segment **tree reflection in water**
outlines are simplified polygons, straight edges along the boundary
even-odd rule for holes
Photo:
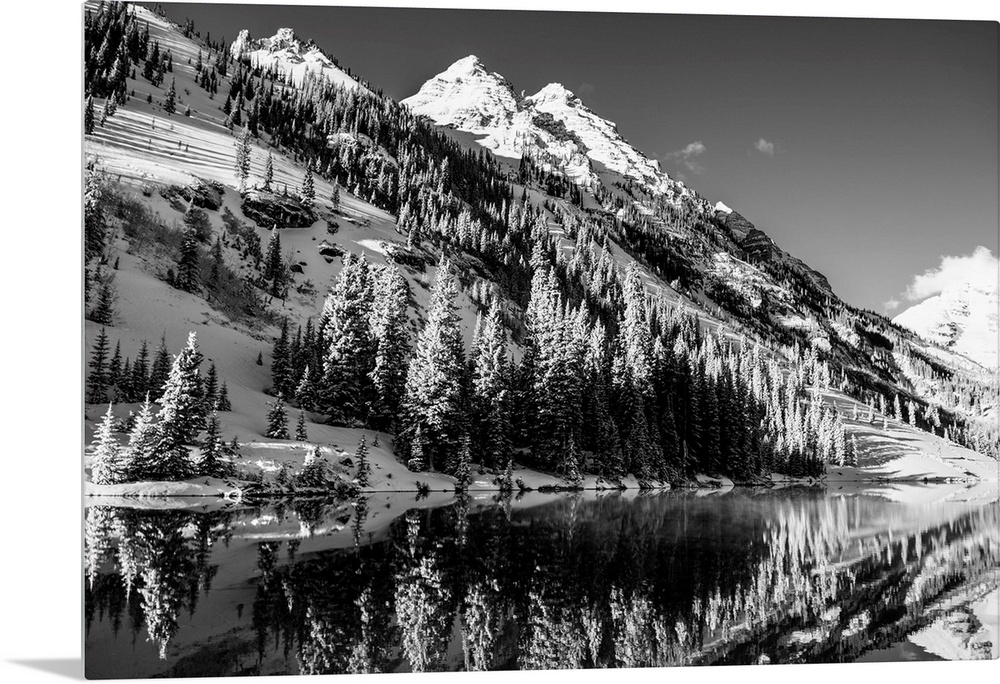
[[[998,506],[943,506],[928,514],[872,497],[747,491],[704,500],[688,494],[591,498],[568,495],[534,507],[472,505],[467,498],[440,508],[411,509],[382,528],[368,501],[351,507],[316,503],[291,507],[206,513],[137,510],[96,506],[87,509],[85,543],[87,659],[96,663],[127,621],[134,641],[143,628],[162,665],[123,675],[192,674],[320,673],[659,666],[734,663],[853,661],[871,649],[884,648],[998,584]],[[234,564],[226,590],[247,593],[253,615],[248,623],[215,615],[213,582],[229,557],[218,552],[220,540],[256,558],[243,572]],[[213,624],[229,655],[198,656],[211,640],[183,636],[203,620]],[[279,522],[298,519],[298,529],[263,540],[245,530],[264,515]],[[107,626],[113,636],[98,641],[91,634],[94,622]]]

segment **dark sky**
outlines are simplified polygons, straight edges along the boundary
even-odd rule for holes
[[[286,26],[317,42],[341,62],[398,100],[415,93],[422,83],[458,59],[473,53],[530,95],[549,82],[562,82],[600,115],[617,123],[622,136],[713,202],[720,200],[742,213],[786,249],[826,275],[839,295],[857,305],[881,311],[886,300],[897,297],[915,275],[937,265],[941,255],[969,254],[980,244],[998,253],[998,23],[973,22],[773,18],[673,15],[191,4],[164,4],[172,20],[194,19],[196,29],[231,41],[242,27],[258,38]],[[696,141],[704,145],[701,154],[673,155]]]

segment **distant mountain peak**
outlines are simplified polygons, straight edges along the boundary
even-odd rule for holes
[[[631,145],[619,134],[615,123],[603,118],[584,105],[580,98],[560,82],[551,82],[531,96],[519,95],[501,74],[488,71],[478,56],[470,55],[455,62],[444,71],[427,80],[416,94],[401,101],[417,114],[426,116],[439,125],[481,135],[477,142],[498,155],[515,159],[528,155],[540,164],[561,171],[575,182],[589,186],[598,181],[598,168],[614,173],[646,187],[651,193],[676,198],[682,196],[694,197],[693,193],[661,171],[658,162],[649,158]]]
[[[978,273],[970,273],[968,278],[948,284],[937,294],[923,300],[895,317],[892,321],[915,332],[925,339],[963,355],[985,367],[996,369],[998,365],[1000,330],[997,325],[1000,314],[1000,295],[995,275],[980,282]]]

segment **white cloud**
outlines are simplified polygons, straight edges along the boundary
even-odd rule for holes
[[[942,256],[940,265],[936,268],[927,270],[924,274],[915,276],[912,282],[907,288],[904,295],[908,301],[920,301],[940,293],[953,283],[968,281],[976,283],[996,283],[998,276],[998,258],[992,254],[991,250],[983,246],[978,246],[972,254],[961,256]]]
[[[891,298],[883,302],[883,306],[886,312],[894,311],[894,310],[898,309],[902,302],[895,298]]]
[[[665,158],[669,159],[679,164],[682,164],[694,174],[700,174],[704,172],[704,167],[697,162],[696,158],[704,153],[707,148],[701,141],[696,141],[689,144],[682,149],[666,154]]]
[[[775,144],[761,137],[754,145],[754,148],[758,151],[770,157],[773,157],[775,153]]]

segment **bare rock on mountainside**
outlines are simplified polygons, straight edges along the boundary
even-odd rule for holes
[[[245,216],[253,221],[260,227],[270,228],[276,225],[280,228],[305,228],[311,226],[317,219],[316,214],[297,197],[261,191],[255,191],[244,196],[241,208]]]

